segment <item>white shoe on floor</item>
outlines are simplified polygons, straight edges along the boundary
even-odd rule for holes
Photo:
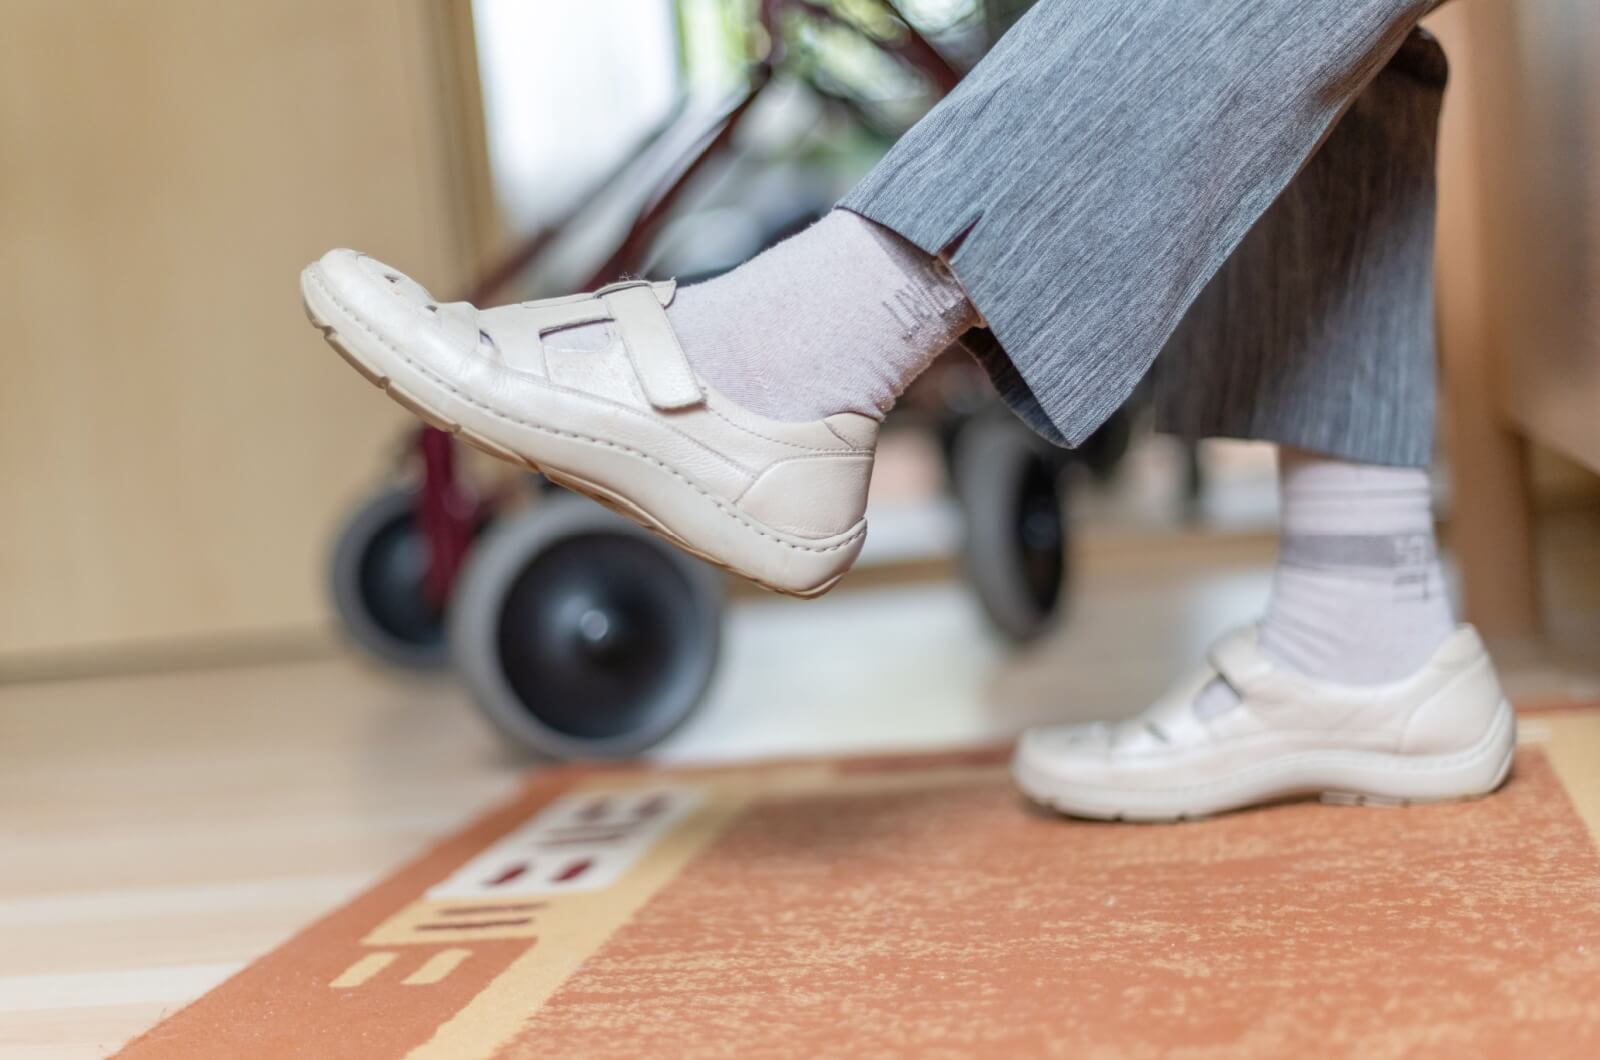
[[[1275,665],[1260,653],[1254,626],[1232,632],[1212,647],[1208,661],[1140,715],[1126,721],[1037,728],[1024,733],[1013,758],[1013,776],[1031,799],[1065,813],[1089,818],[1158,821],[1196,817],[1295,796],[1322,795],[1327,801],[1397,803],[1447,800],[1481,795],[1496,789],[1509,771],[1515,745],[1515,720],[1481,640],[1471,626],[1461,626],[1412,677],[1380,686],[1347,686],[1309,679]],[[1193,708],[1197,694],[1217,677],[1231,685],[1241,702],[1206,719]]]
[[[748,412],[705,385],[689,365],[664,311],[676,293],[674,283],[622,282],[596,292],[480,311],[468,303],[438,304],[423,287],[380,262],[350,250],[333,250],[303,272],[301,287],[308,315],[334,348],[368,379],[422,419],[504,459],[539,470],[554,481],[597,499],[691,552],[781,593],[817,596],[839,581],[858,555],[866,534],[864,511],[878,428],[877,420],[850,412],[803,424],[775,421]],[[542,340],[550,331],[608,320],[613,340],[603,351],[563,350]]]

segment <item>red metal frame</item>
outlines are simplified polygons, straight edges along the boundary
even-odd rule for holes
[[[594,289],[637,267],[649,242],[695,176],[712,157],[726,150],[762,90],[770,83],[781,42],[781,20],[786,9],[802,11],[811,17],[855,29],[833,10],[813,0],[762,0],[757,17],[774,46],[774,52],[752,69],[750,87],[744,98],[714,125],[648,203],[619,246],[593,276],[586,288]],[[472,494],[458,474],[453,440],[448,433],[426,426],[420,429],[417,446],[423,466],[418,505],[420,527],[431,556],[424,584],[430,602],[443,609],[475,537],[493,504]],[[572,217],[532,234],[508,256],[486,271],[466,294],[465,301],[483,304],[532,264],[572,222]],[[904,26],[904,40],[878,45],[923,73],[943,96],[955,86],[961,75],[895,8],[891,0],[882,0]],[[676,112],[597,184],[597,195],[611,189],[663,135],[677,116]]]
[[[442,609],[448,600],[451,589],[485,513],[482,504],[466,488],[457,476],[453,441],[448,433],[427,426],[420,433],[418,445],[423,461],[423,484],[419,495],[418,516],[421,533],[429,546],[430,560],[425,575],[424,586],[429,602]]]

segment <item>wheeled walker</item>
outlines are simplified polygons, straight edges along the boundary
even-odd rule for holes
[[[354,642],[384,663],[420,669],[455,667],[482,713],[516,746],[539,754],[564,758],[633,755],[657,743],[691,715],[708,689],[719,653],[723,577],[593,502],[565,492],[534,475],[481,494],[461,474],[456,438],[425,426],[409,450],[402,483],[381,488],[350,516],[333,549],[329,583],[339,618]],[[1018,642],[1034,639],[1060,615],[1070,568],[1062,457],[1006,416],[957,410],[948,414],[950,479],[967,515],[966,569],[998,631]],[[642,267],[682,195],[712,158],[726,152],[772,78],[794,13],[850,30],[918,73],[938,96],[953,87],[960,74],[887,4],[876,5],[894,30],[873,35],[827,7],[803,0],[763,0],[758,16],[772,48],[752,69],[749,91],[673,165],[612,254],[593,274],[590,289]],[[538,233],[465,297],[483,305],[547,250],[558,232]],[[864,107],[829,80],[817,90],[855,114]],[[650,143],[606,181],[622,180]]]

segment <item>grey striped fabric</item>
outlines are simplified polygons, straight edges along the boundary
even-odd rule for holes
[[[1002,394],[1034,428],[1058,443],[1078,444],[1120,404],[1171,340],[1158,383],[1163,426],[1185,433],[1263,438],[1367,462],[1415,465],[1427,461],[1432,441],[1433,364],[1430,293],[1433,134],[1444,65],[1436,44],[1412,31],[1434,0],[1041,0],[950,95],[898,143],[841,205],[893,229],[930,254],[952,250],[951,263],[1000,344],[981,356]]]
[[[1367,463],[1421,466],[1430,462],[1434,437],[1436,366],[1433,301],[1436,134],[1446,75],[1445,57],[1435,40],[1418,30],[1352,105],[1326,142],[1251,231],[1199,297],[1155,363],[1157,428],[1189,437],[1264,439]]]

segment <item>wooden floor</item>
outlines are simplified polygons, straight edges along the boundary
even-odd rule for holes
[[[505,752],[448,681],[401,677],[337,655],[275,665],[0,685],[0,1056],[12,1060],[100,1056],[203,991],[511,789],[524,764]],[[739,600],[728,619],[725,665],[708,707],[662,751],[670,759],[708,759],[874,748],[931,748],[1000,737],[1038,720],[1125,714],[1138,709],[1218,631],[1255,613],[1266,588],[1273,541],[1266,534],[1166,535],[1089,537],[1071,623],[1053,641],[1025,655],[1011,655],[989,634],[966,591],[953,580],[855,589],[808,604],[771,598]],[[1600,518],[1593,513],[1551,530],[1558,643],[1507,646],[1502,653],[1513,689],[1526,697],[1600,694],[1600,628],[1600,577],[1592,553]]]

